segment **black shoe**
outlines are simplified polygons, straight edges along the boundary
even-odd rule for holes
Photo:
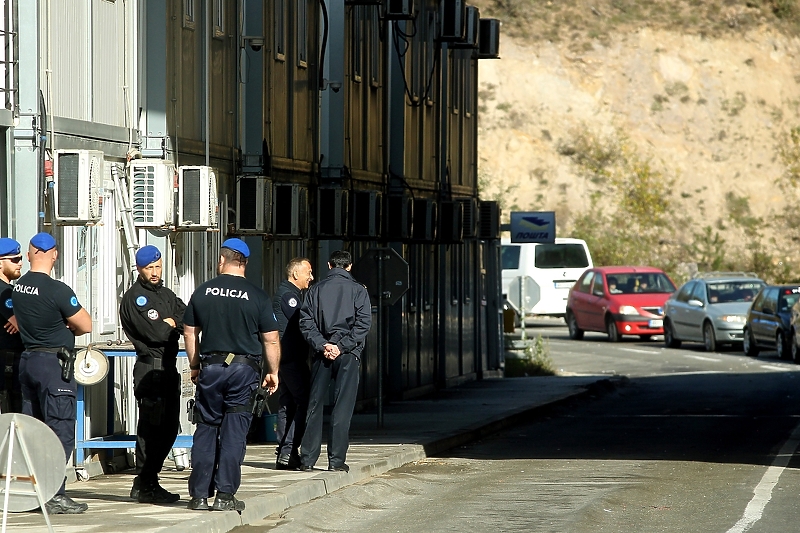
[[[245,502],[238,500],[230,493],[218,492],[211,508],[212,511],[219,511],[234,510],[240,513],[245,509]]]
[[[314,467],[312,466],[300,464],[296,469],[296,471],[306,472],[310,472],[314,470]]]
[[[139,489],[138,500],[139,503],[145,503],[164,504],[177,502],[180,498],[179,494],[169,492],[158,484],[154,485],[156,486],[143,488]]]
[[[67,496],[62,494],[58,494],[45,503],[45,509],[49,515],[60,514],[79,514],[84,512],[88,509],[88,505],[84,503],[77,503]]]
[[[138,499],[140,488],[140,480],[138,476],[134,478],[131,490],[130,491],[130,498],[135,500],[139,500]]]
[[[328,471],[343,472],[348,473],[350,468],[347,464],[343,463],[341,465],[337,466],[329,466]]]
[[[296,470],[301,463],[299,455],[280,454],[276,461],[276,470]]]
[[[203,510],[207,511],[210,510],[207,500],[207,498],[191,498],[188,503],[187,509],[192,510]]]

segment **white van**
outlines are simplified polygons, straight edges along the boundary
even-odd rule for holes
[[[518,295],[509,295],[509,288],[517,277],[528,276],[534,280],[532,290],[526,291],[525,299],[527,303],[525,311],[526,316],[538,315],[564,317],[569,290],[583,273],[587,269],[593,266],[590,252],[584,240],[569,238],[556,238],[554,244],[520,243],[511,243],[510,238],[502,238],[501,245],[502,291],[511,302],[519,301]]]

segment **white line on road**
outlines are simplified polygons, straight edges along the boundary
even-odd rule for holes
[[[682,376],[699,375],[716,374],[720,374],[724,371],[712,370],[706,370],[704,371],[691,371],[677,372],[659,373],[649,374],[648,377],[663,377]]]
[[[759,366],[761,368],[769,370],[781,371],[788,372],[795,371],[798,369],[791,367],[786,367],[774,365],[764,364],[763,364]]]
[[[695,355],[688,354],[684,354],[684,357],[690,358],[702,361],[719,363],[723,360],[714,358]]]
[[[624,351],[636,353],[648,354],[653,355],[657,355],[661,353],[660,351],[644,350],[628,348],[619,348],[619,350]]]
[[[754,490],[754,496],[748,504],[742,517],[727,533],[743,533],[753,526],[762,516],[764,509],[771,499],[772,492],[780,477],[800,444],[800,423],[794,429],[788,440],[784,443],[771,465],[767,470],[759,483]]]

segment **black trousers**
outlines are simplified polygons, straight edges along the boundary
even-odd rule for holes
[[[311,384],[305,434],[301,446],[301,461],[303,465],[314,466],[320,456],[323,426],[323,410],[330,382],[334,381],[334,396],[332,408],[331,421],[327,438],[328,468],[338,467],[345,463],[346,455],[349,445],[349,429],[358,390],[360,360],[351,353],[343,353],[333,361],[326,359],[320,354],[315,354],[311,371]]]
[[[292,362],[286,365],[282,365],[279,371],[279,386],[278,390],[279,402],[276,431],[278,443],[277,454],[295,457],[299,455],[299,447],[305,432],[307,409],[309,398],[310,370],[305,362]]]
[[[0,368],[3,372],[0,375],[0,389],[5,395],[5,401],[0,407],[3,413],[10,412],[22,413],[22,399],[21,386],[19,376],[19,370],[22,351],[6,350],[0,350]]]
[[[22,353],[20,364],[20,378],[23,401],[23,413],[41,420],[52,429],[61,442],[66,462],[74,450],[75,444],[76,408],[77,385],[74,378],[69,381],[62,380],[62,369],[56,354],[51,352],[26,351]],[[59,489],[58,494],[65,494],[65,486],[63,483]]]
[[[137,360],[133,371],[135,395],[139,409],[136,448],[136,469],[141,487],[152,486],[158,482],[158,476],[180,430],[180,375],[176,369],[174,361],[162,368],[160,360],[152,360],[148,363]]]

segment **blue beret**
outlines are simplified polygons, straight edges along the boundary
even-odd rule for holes
[[[36,248],[42,251],[46,252],[56,247],[57,244],[55,238],[49,233],[42,232],[37,234],[30,240],[30,244]]]
[[[158,248],[152,245],[148,245],[141,248],[137,251],[135,256],[136,260],[136,264],[139,268],[143,268],[160,259],[162,255]]]
[[[21,254],[21,248],[20,243],[15,240],[10,238],[5,237],[0,239],[0,257],[12,256],[17,256]]]
[[[248,258],[250,254],[249,248],[245,242],[240,239],[236,238],[229,238],[222,243],[222,248],[228,248],[235,251],[240,253],[246,258]]]

